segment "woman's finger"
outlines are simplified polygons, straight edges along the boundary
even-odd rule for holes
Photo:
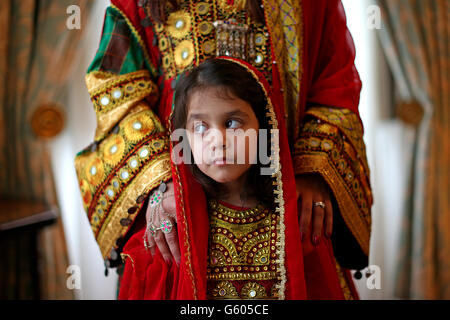
[[[167,264],[171,264],[172,255],[167,243],[166,240],[164,233],[160,230],[157,230],[155,236],[154,236],[156,244],[159,250]]]
[[[174,219],[170,218],[165,218],[168,219],[172,224],[172,228],[171,232],[167,233],[165,233],[165,238],[168,245],[169,249],[177,264],[178,266],[180,263],[181,255],[180,251],[178,238],[177,227],[175,223],[174,224]]]
[[[325,234],[328,238],[331,237],[333,226],[333,210],[331,201],[329,199],[325,201]]]
[[[149,233],[147,236],[148,247],[149,247],[152,257],[154,257],[155,253],[155,248],[156,244],[154,239],[152,235]]]
[[[319,200],[313,202],[313,223],[312,240],[313,244],[317,245],[319,243],[322,232],[323,224],[324,223],[325,209],[320,206],[315,204],[321,203],[325,203],[323,201]]]
[[[300,233],[303,241],[305,235],[308,233],[308,229],[311,221],[312,209],[312,197],[308,194],[304,193],[300,195],[301,204],[300,206],[301,210],[300,219]]]

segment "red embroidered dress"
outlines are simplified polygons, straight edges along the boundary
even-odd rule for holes
[[[207,291],[208,299],[278,299],[278,294],[276,285],[278,278],[275,260],[277,256],[276,251],[278,215],[265,206],[260,204],[254,208],[239,208],[219,200],[209,200],[208,208],[210,223],[210,230],[208,246]]]

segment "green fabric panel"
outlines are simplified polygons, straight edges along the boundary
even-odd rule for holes
[[[104,23],[103,32],[98,50],[92,62],[87,71],[87,73],[95,71],[101,71],[117,73],[114,69],[114,71],[105,69],[102,64],[104,56],[107,52],[112,36],[118,24],[127,24],[126,20],[119,11],[109,6],[106,11],[105,21]],[[150,64],[145,57],[144,52],[138,40],[129,27],[126,28],[126,33],[121,35],[128,37],[130,41],[130,46],[124,58],[124,61],[118,74],[121,75],[138,71],[144,69],[151,70]]]

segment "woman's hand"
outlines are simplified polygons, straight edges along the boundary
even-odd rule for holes
[[[331,237],[333,225],[332,197],[332,193],[326,182],[324,180],[319,174],[306,174],[296,176],[296,187],[298,200],[300,200],[299,204],[300,222],[300,233],[303,241],[305,236],[311,234],[311,240],[314,245],[319,244],[323,229],[325,236]],[[324,209],[321,205],[322,202],[325,206]],[[311,223],[311,230],[308,229]]]
[[[149,248],[152,255],[155,255],[155,245],[157,246],[167,264],[170,264],[172,257],[179,266],[181,257],[180,251],[176,223],[176,208],[173,182],[171,181],[166,183],[167,188],[163,195],[161,206],[162,206],[162,210],[158,210],[150,205],[150,200],[146,212],[147,230],[146,234]],[[149,231],[149,225],[152,224],[156,227],[159,227],[164,220],[169,220],[172,225],[172,230],[168,233],[164,233],[160,230],[155,231],[154,236]]]

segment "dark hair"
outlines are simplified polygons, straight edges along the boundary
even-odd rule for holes
[[[267,101],[264,92],[253,76],[243,67],[234,62],[221,59],[209,59],[190,71],[185,72],[178,81],[175,90],[174,109],[172,115],[172,130],[181,129],[185,129],[187,124],[188,106],[191,96],[195,91],[211,88],[217,88],[216,94],[225,99],[231,99],[238,98],[250,104],[258,120],[260,129],[270,129],[266,114]],[[247,180],[246,189],[249,193],[248,195],[255,196],[263,203],[273,208],[273,183],[270,175],[262,175],[260,169],[269,165],[262,165],[259,161],[250,167]],[[220,184],[203,173],[194,162],[192,152],[190,152],[190,159],[192,164],[187,164],[196,180],[201,184],[209,196],[216,198],[227,193],[227,190]],[[271,147],[270,134],[267,134],[267,150],[263,150],[267,156],[271,154]],[[258,152],[260,147],[258,142]]]
[[[157,22],[163,23],[167,20],[166,12],[166,7],[168,2],[173,10],[177,10],[179,7],[177,0],[149,0],[150,6],[150,12],[152,16]],[[260,0],[246,0],[246,9],[253,21],[260,23],[264,23],[264,13],[261,6]]]

